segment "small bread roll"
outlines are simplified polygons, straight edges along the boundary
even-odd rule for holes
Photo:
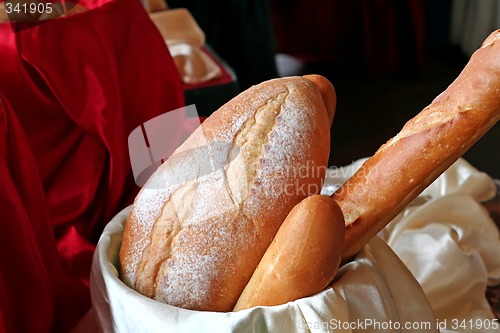
[[[333,279],[340,264],[345,233],[345,225],[342,211],[332,198],[320,195],[314,195],[303,200],[294,207],[283,223],[273,241],[266,252],[235,306],[234,311],[238,311],[256,306],[270,306],[282,304],[304,297],[310,296],[324,289]]]

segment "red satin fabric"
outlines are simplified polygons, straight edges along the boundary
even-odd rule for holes
[[[127,135],[136,127],[156,116],[184,105],[182,85],[165,43],[137,0],[120,0],[106,1],[82,0],[78,3],[92,10],[82,14],[55,20],[39,26],[13,33],[9,24],[0,24],[0,95],[3,101],[0,111],[0,176],[1,182],[0,207],[2,226],[0,237],[0,332],[67,332],[89,308],[88,278],[94,246],[105,224],[120,210],[132,201],[138,190],[132,175],[127,146]],[[177,129],[183,138],[184,128],[181,124]],[[180,142],[171,142],[173,150]],[[184,119],[179,116],[179,125]]]
[[[87,310],[89,305],[88,287],[61,265],[45,200],[45,195],[34,158],[31,153],[31,149],[13,110],[0,100],[0,183],[2,187],[0,194],[0,204],[2,215],[2,232],[0,236],[0,314],[0,332],[67,332],[70,328]]]

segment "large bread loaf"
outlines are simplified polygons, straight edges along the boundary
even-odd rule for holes
[[[326,170],[330,148],[330,124],[335,104],[331,99],[332,93],[324,103],[321,90],[315,85],[322,80],[293,77],[268,81],[253,87],[237,96],[209,117],[187,140],[153,175],[137,197],[126,224],[120,256],[121,276],[124,282],[144,295],[168,304],[195,310],[231,311],[286,216],[296,204],[306,197],[320,192]]]

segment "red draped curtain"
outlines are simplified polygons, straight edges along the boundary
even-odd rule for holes
[[[0,332],[67,332],[90,307],[89,281],[90,265],[95,244],[106,223],[120,210],[132,202],[138,190],[133,179],[126,138],[133,129],[156,116],[184,105],[182,85],[173,61],[161,36],[137,0],[81,0],[79,4],[91,9],[83,14],[57,19],[35,27],[14,32],[9,23],[0,23],[0,209],[1,215],[0,252]],[[172,149],[180,143],[172,141]]]
[[[350,1],[330,0],[309,1],[305,0],[271,0],[274,26],[276,35],[277,51],[297,57],[305,61],[328,62],[340,69],[344,66],[348,66],[352,73],[370,76],[390,75],[403,71],[420,71],[424,60],[425,26],[425,0],[354,0]]]

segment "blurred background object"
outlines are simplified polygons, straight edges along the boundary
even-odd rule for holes
[[[494,30],[500,28],[500,1],[496,0],[484,0],[480,1],[466,0],[453,0],[452,2],[450,38],[452,42],[460,46],[461,51],[467,56],[471,56],[474,51],[480,46],[486,36]]]
[[[137,0],[80,0],[78,4],[87,9],[84,13],[56,18],[41,24],[14,29],[15,22],[0,23],[0,183],[2,187],[0,198],[3,227],[0,236],[0,280],[0,332],[69,332],[90,307],[89,277],[94,248],[106,223],[119,211],[130,204],[139,190],[134,181],[127,144],[130,132],[148,120],[184,105],[182,85],[173,60],[161,36]],[[170,140],[168,148],[172,151],[181,143]],[[170,130],[180,133],[186,130],[179,126]]]
[[[346,70],[345,74],[371,77],[399,73],[412,73],[421,69],[423,62],[425,25],[424,4],[421,0],[403,1],[399,0],[341,1],[271,0],[274,26],[276,32],[277,48],[278,52],[294,56],[308,62],[326,62],[337,65],[337,71]]]
[[[405,123],[424,108],[456,78],[465,65],[473,50],[477,49],[490,32],[500,27],[499,0],[478,1],[466,0],[355,0],[351,1],[329,0],[308,1],[304,0],[272,0],[244,1],[168,0],[169,7],[185,7],[190,11],[206,35],[207,42],[234,70],[242,90],[254,84],[279,76],[301,75],[314,73],[323,75],[332,81],[337,91],[338,102],[336,118],[332,128],[332,144],[331,165],[346,165],[359,158],[373,154],[378,147],[398,132]],[[496,146],[500,138],[500,129],[497,125],[465,155],[473,165],[500,179],[500,155]]]
[[[187,8],[191,13],[205,34],[207,44],[214,49],[217,54],[233,68],[239,83],[240,89],[243,90],[253,85],[277,76],[275,57],[276,52],[270,5],[268,0],[221,0],[217,1],[197,0],[167,0],[169,8]]]
[[[198,114],[204,117],[208,116],[233,97],[238,94],[239,90],[238,80],[233,70],[224,60],[220,58],[205,40],[205,34],[189,11],[185,8],[168,9],[166,4],[162,7],[156,3],[164,0],[146,0],[144,4],[146,10],[161,8],[148,14],[158,29],[164,40],[175,63],[179,75],[182,81],[186,105],[196,105]]]
[[[325,75],[335,85],[338,100],[336,117],[332,129],[332,151],[329,165],[346,165],[359,158],[373,154],[379,147],[399,131],[405,123],[423,109],[455,79],[467,63],[471,51],[467,51],[463,44],[453,39],[453,27],[461,27],[468,45],[470,50],[476,50],[488,35],[499,26],[498,10],[500,1],[490,1],[444,0],[440,1],[420,0],[371,0],[339,1],[271,0],[274,29],[276,34],[277,64],[279,76],[300,75],[313,73]],[[500,140],[500,128],[497,124],[465,156],[472,164],[496,178],[500,178],[500,154],[497,147]],[[467,33],[472,29],[475,33]]]

